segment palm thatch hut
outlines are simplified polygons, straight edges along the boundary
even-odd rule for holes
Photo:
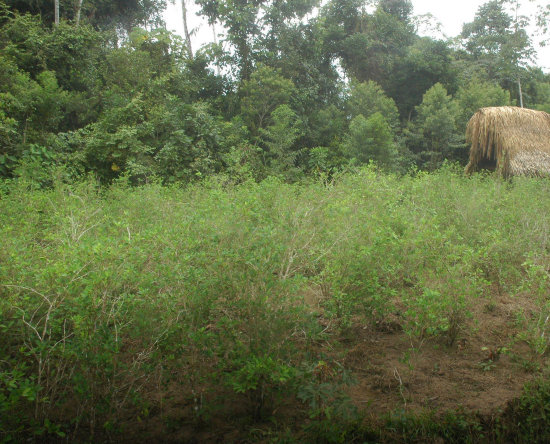
[[[504,177],[516,175],[542,176],[550,175],[550,114],[540,111],[508,106],[509,107],[491,107],[479,109],[470,120],[467,126],[466,133],[467,142],[471,144],[469,162],[464,171],[468,174],[483,169],[495,170]]]

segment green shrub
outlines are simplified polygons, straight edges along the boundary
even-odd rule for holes
[[[304,415],[309,415],[312,436],[332,442],[363,434],[346,395],[348,370],[339,367],[335,358],[319,356],[319,343],[338,340],[343,331],[349,341],[356,327],[377,327],[390,318],[419,341],[441,336],[449,345],[475,328],[470,309],[482,299],[491,304],[496,292],[515,291],[541,310],[526,314],[520,330],[539,355],[547,351],[548,283],[547,273],[548,183],[542,180],[517,178],[510,184],[484,176],[463,177],[453,164],[433,173],[415,173],[402,177],[384,174],[371,165],[352,174],[335,175],[332,180],[286,184],[276,178],[232,185],[219,177],[183,188],[155,183],[131,188],[124,176],[106,190],[91,179],[68,185],[56,178],[49,189],[36,189],[24,175],[3,184],[0,205],[0,427],[1,439],[22,440],[41,434],[79,440],[79,433],[101,440],[114,437],[130,417],[143,419],[171,401],[161,388],[178,387],[189,408],[185,415],[197,428],[223,413],[224,402],[246,405],[250,421],[267,417],[295,397],[303,402]],[[69,407],[74,415],[64,416]]]
[[[498,434],[498,439],[502,441],[511,441],[519,443],[540,442],[547,442],[550,438],[550,429],[548,421],[548,417],[550,414],[550,383],[546,380],[538,380],[526,386],[521,397],[510,404],[502,416],[497,430]]]

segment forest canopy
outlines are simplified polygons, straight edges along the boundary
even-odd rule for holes
[[[48,186],[54,170],[70,179],[91,173],[105,184],[124,174],[135,184],[156,180],[166,183],[195,181],[210,175],[223,174],[231,181],[260,180],[273,175],[292,182],[308,175],[330,174],[351,167],[372,162],[388,171],[401,173],[413,168],[435,170],[447,160],[465,164],[468,154],[465,136],[466,123],[479,107],[514,105],[550,111],[550,76],[533,63],[534,43],[527,30],[536,26],[542,35],[546,32],[545,9],[531,26],[519,1],[491,0],[479,7],[472,22],[464,24],[461,34],[446,41],[420,35],[411,0],[366,0],[228,1],[195,0],[203,19],[223,30],[223,40],[196,49],[191,31],[184,38],[167,31],[161,16],[167,2],[160,0],[135,1],[69,0],[48,1],[2,0],[0,4],[0,177],[29,176],[40,186]]]

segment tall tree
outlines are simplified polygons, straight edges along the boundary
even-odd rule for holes
[[[264,129],[260,128],[261,141],[267,152],[270,162],[271,171],[276,174],[285,176],[288,179],[295,179],[299,175],[299,171],[296,167],[297,150],[293,149],[295,144],[301,133],[301,122],[294,111],[287,105],[280,105],[272,112],[271,117],[272,124]]]
[[[372,80],[379,83],[386,91],[390,80],[396,72],[397,61],[405,55],[406,49],[414,40],[414,29],[409,19],[410,5],[407,1],[380,1],[372,13],[368,12],[364,1],[354,0],[348,0],[344,2],[333,0],[323,9],[322,18],[326,29],[325,42],[325,49],[338,58],[347,75],[362,82]]]
[[[261,64],[252,74],[249,80],[245,80],[241,92],[243,95],[241,106],[241,112],[250,130],[253,135],[258,135],[260,129],[265,128],[270,122],[270,118],[271,114],[278,106],[287,104],[295,91],[294,84],[289,80],[283,77],[280,72],[270,67]]]
[[[547,45],[550,41],[549,30],[550,32],[550,4],[545,5],[539,5],[537,10],[536,23],[538,30],[539,35],[543,36],[542,44]]]
[[[343,145],[343,149],[346,156],[360,163],[367,163],[370,161],[374,161],[379,165],[389,169],[395,165],[397,153],[393,135],[390,126],[380,112],[376,112],[366,119],[361,113],[351,121],[348,135]]]
[[[287,28],[293,19],[301,19],[318,4],[320,0],[294,0],[290,1],[270,0],[195,0],[201,8],[201,13],[207,17],[210,24],[218,21],[225,27],[227,34],[226,40],[233,48],[233,53],[228,54],[228,59],[235,70],[234,75],[241,80],[248,80],[256,62],[265,58],[265,53],[271,47],[276,49],[276,43],[279,37]],[[277,57],[276,51],[272,56]]]
[[[520,4],[519,0],[508,0],[512,7],[513,17],[513,31],[507,43],[503,48],[504,58],[510,60],[510,76],[516,79],[518,87],[518,94],[522,109],[524,105],[523,96],[522,85],[521,81],[523,68],[527,65],[527,62],[532,61],[534,50],[530,39],[525,29],[528,24],[528,18],[520,13]]]
[[[490,77],[499,81],[504,84],[511,82],[517,84],[517,95],[521,105],[523,105],[523,97],[521,85],[521,79],[525,72],[525,68],[532,59],[534,51],[531,40],[525,29],[527,22],[525,17],[519,14],[520,3],[515,0],[492,0],[479,7],[473,22],[464,25],[461,36],[463,40],[464,47],[473,60],[485,67]],[[509,14],[505,7],[512,3],[513,16]]]
[[[478,109],[482,107],[501,106],[506,106],[511,104],[510,93],[494,82],[480,80],[476,78],[472,78],[466,85],[460,87],[455,96],[456,101],[458,102],[460,111],[457,120],[457,126],[459,133],[464,134],[466,127],[468,121]]]
[[[410,150],[416,155],[419,166],[427,168],[432,170],[439,167],[444,159],[460,157],[459,153],[453,151],[463,147],[462,140],[463,136],[457,132],[457,119],[459,115],[459,109],[457,103],[447,94],[447,90],[438,82],[424,94],[422,102],[416,109],[417,115],[410,126],[407,139],[407,144]]]
[[[416,107],[422,100],[423,94],[436,83],[440,83],[453,93],[456,89],[456,74],[453,62],[452,52],[447,42],[426,37],[416,39],[414,43],[406,49],[406,53],[396,61],[395,72],[386,80],[388,93],[395,101],[399,109],[402,119],[411,121]]]
[[[378,6],[387,13],[397,18],[401,21],[408,23],[410,22],[413,10],[413,6],[411,0],[379,0]]]
[[[388,97],[380,86],[376,82],[372,81],[361,83],[354,81],[351,84],[350,95],[346,103],[349,114],[353,117],[357,117],[361,113],[365,118],[369,118],[372,114],[379,113],[383,116],[387,123],[394,129],[398,127],[399,123],[399,117],[398,110],[393,99]]]
[[[76,13],[75,23],[77,27],[79,26],[80,22],[81,12],[82,8],[83,0],[78,0],[77,8]]]
[[[162,24],[162,14],[166,7],[166,0],[87,0],[82,3],[78,0],[71,2],[62,2],[55,0],[53,10],[51,0],[5,0],[6,4],[11,8],[22,13],[28,13],[40,15],[43,21],[47,24],[55,23],[55,6],[58,5],[59,17],[67,20],[76,22],[82,20],[98,29],[114,29],[128,33],[136,26],[158,25]]]
[[[181,0],[182,14],[182,18],[183,24],[186,43],[187,48],[189,57],[192,59],[193,57],[193,51],[192,49],[190,33],[188,29],[187,12],[186,0]]]

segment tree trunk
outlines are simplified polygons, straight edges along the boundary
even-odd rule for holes
[[[81,11],[83,0],[79,0],[77,9],[76,14],[76,26],[78,27],[79,25],[81,13]]]
[[[217,35],[216,26],[215,27],[216,23],[215,21],[211,23],[213,35],[213,41],[216,46],[218,45]],[[219,64],[216,64],[216,71],[218,76],[220,76],[220,68]]]
[[[521,79],[518,77],[517,81],[518,85],[518,90],[520,102],[520,107],[523,108],[524,106],[523,101],[522,88],[521,83]]]
[[[216,46],[218,43],[217,36],[216,25],[215,27],[216,23],[215,21],[211,24],[213,35],[213,41]]]
[[[59,0],[54,0],[54,20],[55,26],[58,26],[59,24]]]
[[[193,59],[193,55],[191,43],[190,34],[188,28],[187,19],[187,15],[186,0],[181,0],[182,10],[182,16],[186,43],[190,59]]]

